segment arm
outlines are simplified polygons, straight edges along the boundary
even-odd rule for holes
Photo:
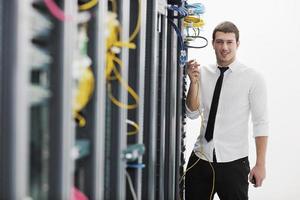
[[[193,60],[192,60],[187,63],[187,72],[191,82],[189,88],[188,92],[187,97],[186,103],[188,108],[192,111],[196,111],[199,107],[200,103],[199,90],[200,86],[199,83],[200,83],[199,79],[200,75],[199,68],[197,67],[201,66],[196,62]]]
[[[266,136],[260,136],[255,138],[256,148],[256,163],[252,170],[251,170],[249,178],[252,183],[253,183],[255,187],[259,187],[262,186],[262,183],[266,176],[266,170],[265,166],[266,160],[266,155],[267,143],[268,137]],[[255,183],[254,181],[255,179]]]
[[[200,104],[199,101],[199,83],[197,82],[191,82],[190,85],[187,96],[187,100],[186,100],[188,108],[192,111],[196,111],[198,108]]]
[[[250,102],[252,115],[253,129],[253,134],[255,138],[256,148],[256,163],[250,172],[249,178],[256,188],[262,186],[262,183],[265,178],[266,174],[266,154],[268,135],[268,115],[267,106],[268,108],[267,101],[267,89],[265,81],[261,74],[257,74],[257,76],[250,93]]]

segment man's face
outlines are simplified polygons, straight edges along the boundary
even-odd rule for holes
[[[215,39],[213,42],[213,48],[214,48],[217,60],[217,63],[222,66],[227,66],[232,63],[235,59],[237,50],[239,45],[239,42],[236,41],[235,34],[233,33],[226,33],[217,31],[215,34]]]

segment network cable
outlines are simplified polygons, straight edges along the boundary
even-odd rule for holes
[[[188,14],[191,15],[200,15],[205,13],[205,6],[201,3],[197,3],[189,4],[187,2],[185,6],[188,11]]]
[[[185,45],[183,39],[182,35],[179,29],[175,23],[170,19],[168,17],[168,21],[169,21],[171,25],[174,29],[177,35],[179,41],[180,47],[180,54],[179,59],[180,65],[184,66],[187,60],[187,54]]]
[[[170,18],[178,18],[180,19],[184,17],[188,16],[189,12],[188,14],[188,9],[183,6],[178,7],[177,5],[167,5],[167,9],[172,11],[176,11],[178,14],[177,16],[173,16]]]
[[[106,43],[107,52],[106,55],[106,67],[105,71],[107,82],[107,86],[108,96],[112,103],[121,108],[126,109],[134,109],[138,107],[139,96],[134,90],[133,88],[128,85],[127,81],[124,80],[116,65],[118,65],[121,69],[124,68],[122,60],[118,58],[117,54],[122,50],[120,48],[124,47],[132,49],[136,49],[136,45],[133,42],[139,32],[140,28],[141,18],[141,11],[140,7],[141,3],[140,0],[138,0],[138,8],[139,8],[137,21],[134,30],[130,35],[128,41],[119,41],[120,24],[117,19],[117,15],[116,13],[117,9],[117,5],[115,0],[110,0],[112,4],[112,9],[114,12],[108,12],[109,20],[108,25],[110,33]],[[135,102],[132,104],[124,103],[120,101],[115,97],[113,95],[112,91],[112,87],[111,80],[115,80],[119,82],[123,88],[125,88],[131,96]],[[135,122],[131,120],[127,119],[126,123],[135,129],[127,132],[128,136],[131,136],[137,134],[139,130],[139,125]]]
[[[83,4],[79,6],[79,10],[88,10],[92,8],[98,4],[98,0],[90,0],[90,1]]]
[[[44,2],[50,13],[56,18],[61,21],[65,21],[66,20],[68,21],[72,19],[72,16],[64,13],[65,12],[61,9],[59,7],[53,0],[44,0]]]

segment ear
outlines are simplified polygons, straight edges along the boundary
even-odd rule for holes
[[[212,45],[214,50],[215,49],[214,44],[214,40],[212,40]]]
[[[240,43],[240,41],[238,41],[237,44],[237,49],[239,47]]]

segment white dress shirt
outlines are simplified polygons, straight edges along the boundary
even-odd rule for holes
[[[213,159],[213,148],[215,150],[217,162],[228,162],[248,156],[249,149],[248,132],[249,116],[251,116],[253,127],[253,137],[268,135],[267,93],[266,89],[266,85],[262,75],[253,69],[248,67],[236,60],[228,66],[230,68],[224,73],[224,77],[215,121],[213,139],[208,143],[204,137],[207,124],[211,103],[216,82],[220,74],[220,72],[216,65],[200,66],[200,108],[196,111],[191,111],[186,105],[187,111],[187,116],[193,120],[201,115],[201,130],[194,147],[195,154],[202,159],[212,161]]]

